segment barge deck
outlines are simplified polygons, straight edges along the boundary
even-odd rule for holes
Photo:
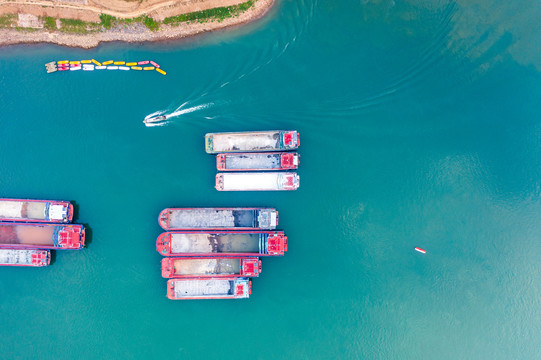
[[[255,231],[233,232],[196,232],[176,231],[162,233],[157,240],[157,251],[164,256],[208,256],[214,254],[219,254],[223,256],[283,256],[287,248],[287,238],[282,231]]]
[[[84,247],[85,239],[85,230],[82,225],[72,224],[40,224],[18,223],[0,222],[0,248],[50,249],[80,249]]]
[[[220,171],[244,171],[287,170],[293,170],[298,168],[300,160],[300,157],[298,153],[279,152],[271,152],[267,153],[233,153],[217,154],[217,169]]]
[[[191,257],[184,257],[182,258],[166,258],[162,259],[162,277],[167,278],[181,278],[204,277],[258,277],[261,271],[261,261],[257,258],[225,258],[207,257],[203,258]]]
[[[0,266],[20,266],[39,267],[48,266],[50,263],[50,250],[41,250],[19,249],[0,249]]]
[[[299,133],[295,130],[291,131],[275,130],[270,131],[239,132],[217,133],[209,133],[205,135],[205,149],[207,153],[212,154],[223,152],[249,152],[293,150],[297,149],[300,143],[300,138]]]
[[[219,191],[290,191],[298,189],[300,182],[300,178],[298,174],[291,172],[270,173],[268,172],[241,173],[218,173],[216,176],[216,183],[215,188]]]
[[[229,299],[248,298],[251,293],[251,281],[246,278],[235,278],[213,279],[172,279],[167,282],[167,297],[172,300],[208,299]]]
[[[159,216],[159,223],[162,228],[166,230],[189,230],[212,229],[220,230],[237,229],[266,229],[270,230],[275,229],[278,223],[278,212],[272,208],[167,208],[162,211]]]
[[[73,218],[73,205],[68,201],[35,200],[25,199],[10,199],[0,198],[0,221],[38,222],[70,223]]]

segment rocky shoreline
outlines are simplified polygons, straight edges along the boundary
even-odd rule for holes
[[[103,42],[121,41],[126,42],[147,42],[180,39],[203,33],[241,24],[245,24],[258,19],[265,15],[274,4],[274,0],[257,0],[252,7],[237,16],[221,20],[210,20],[203,22],[182,23],[177,25],[161,25],[159,30],[152,31],[142,24],[134,24],[117,26],[110,29],[86,34],[75,34],[63,33],[58,31],[52,32],[42,29],[30,31],[10,29],[0,29],[0,46],[20,44],[51,43],[69,47],[75,47],[88,49],[96,47]]]

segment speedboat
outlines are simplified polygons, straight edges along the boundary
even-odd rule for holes
[[[150,123],[154,123],[163,121],[167,119],[167,116],[165,115],[157,115],[159,116],[155,116],[147,118],[143,121],[146,124]]]

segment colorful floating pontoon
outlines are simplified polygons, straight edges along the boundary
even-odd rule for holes
[[[167,297],[172,300],[208,299],[229,299],[248,298],[251,293],[251,280],[244,278],[232,278],[191,279],[172,279],[167,282]]]
[[[187,278],[218,277],[258,277],[261,272],[261,260],[258,258],[237,258],[229,257],[225,258],[207,257],[181,257],[179,258],[166,258],[162,259],[162,277],[167,278]]]
[[[48,266],[50,263],[50,251],[48,250],[15,249],[0,249],[0,266],[20,266],[39,267]]]
[[[101,63],[94,59],[88,60],[73,60],[71,61],[67,60],[53,61],[45,64],[46,72],[49,73],[53,73],[59,71],[74,71],[81,70],[86,71],[101,70],[105,69],[110,70],[121,70],[125,71],[134,70],[138,70],[155,71],[163,75],[167,75],[166,71],[162,70],[159,64],[153,61],[146,60],[137,62],[133,61],[132,62],[108,60]],[[146,65],[148,64],[154,65],[143,67],[137,65]]]

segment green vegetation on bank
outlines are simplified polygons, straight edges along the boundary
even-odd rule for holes
[[[254,5],[254,0],[250,0],[243,3],[236,5],[226,7],[222,7],[205,10],[201,11],[178,15],[178,16],[169,17],[164,19],[163,24],[178,25],[183,22],[187,22],[196,21],[202,23],[211,20],[215,20],[219,21],[236,16],[244,12]]]
[[[56,19],[52,17],[46,17],[43,19],[44,23],[44,28],[48,30],[53,31],[57,30],[57,28]]]
[[[135,18],[131,18],[125,19],[117,18],[113,16],[105,14],[100,14],[100,22],[101,26],[105,29],[110,29],[114,26],[121,25],[128,25],[138,23],[145,25],[149,30],[155,31],[159,29],[160,23],[156,21],[152,18],[146,15],[143,15]]]
[[[9,14],[1,16],[0,17],[0,28],[7,28],[16,25],[17,21],[17,15],[15,14]]]
[[[100,27],[99,23],[87,22],[81,20],[69,19],[60,19],[60,23],[61,25],[59,30],[66,33],[83,34],[98,31]]]

